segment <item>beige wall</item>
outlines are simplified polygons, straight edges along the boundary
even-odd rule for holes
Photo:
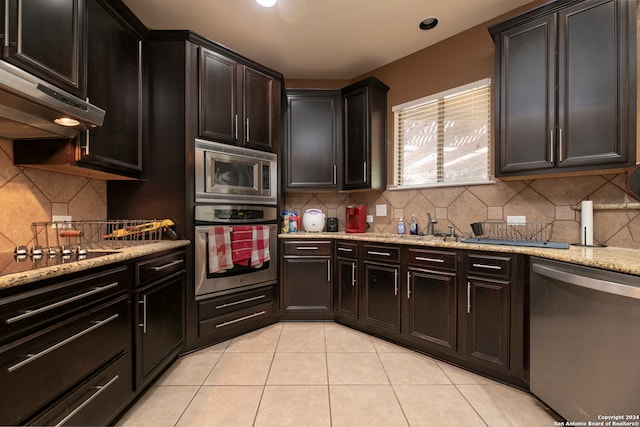
[[[12,252],[16,245],[32,245],[32,237],[31,222],[40,222],[51,221],[53,215],[71,215],[74,220],[96,220],[106,219],[107,206],[106,191],[106,181],[92,179],[21,167],[13,165],[13,147],[10,141],[0,139],[0,252]]]
[[[508,215],[525,215],[529,222],[552,222],[554,226],[553,240],[579,242],[579,211],[571,209],[587,196],[597,204],[635,202],[625,191],[625,174],[609,174],[592,176],[498,182],[493,185],[455,187],[418,190],[391,191],[343,194],[311,193],[286,194],[285,201],[288,209],[302,212],[309,207],[321,208],[330,216],[338,216],[342,230],[344,226],[344,207],[349,204],[360,203],[367,205],[369,215],[375,215],[375,204],[387,204],[388,217],[374,217],[374,230],[382,232],[395,232],[397,220],[402,215],[407,221],[413,213],[417,215],[421,229],[425,229],[427,210],[438,222],[435,229],[446,231],[448,223],[464,232],[470,232],[470,222],[492,220],[504,221]],[[393,143],[391,106],[494,75],[494,46],[486,26],[544,2],[536,0],[528,6],[468,30],[444,41],[361,76],[354,78],[351,83],[372,74],[389,86],[388,101],[388,182],[391,182]],[[597,210],[594,214],[594,238],[599,243],[620,247],[640,248],[640,213],[636,210]],[[327,86],[322,86],[316,81],[295,81],[295,87],[342,87],[331,81]]]

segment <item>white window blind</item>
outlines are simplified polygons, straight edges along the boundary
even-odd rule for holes
[[[395,188],[422,187],[445,185],[460,185],[489,182],[490,98],[490,78],[479,81],[393,107],[394,118],[395,164]]]

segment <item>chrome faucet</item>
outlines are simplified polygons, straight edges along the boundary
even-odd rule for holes
[[[434,220],[433,221],[429,211],[427,211],[427,217],[428,219],[426,236],[434,236],[435,234],[434,225],[438,222]]]

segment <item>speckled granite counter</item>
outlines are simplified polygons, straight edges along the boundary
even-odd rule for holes
[[[326,232],[318,233],[299,232],[279,234],[279,238],[288,239],[337,239],[421,246],[443,248],[449,248],[498,252],[517,253],[614,271],[636,275],[640,275],[640,250],[614,247],[590,247],[572,246],[568,249],[552,249],[532,247],[480,244],[437,240],[426,236],[398,235],[382,233],[347,233],[343,232],[331,233]]]
[[[138,246],[134,246],[116,250],[108,255],[57,265],[38,268],[36,269],[0,275],[0,289],[7,288],[80,271],[111,264],[161,252],[186,246],[191,242],[187,240],[181,240],[171,241],[167,240]]]

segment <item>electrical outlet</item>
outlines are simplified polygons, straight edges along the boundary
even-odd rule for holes
[[[374,218],[373,215],[367,215],[366,218],[366,222],[368,223],[372,223],[374,222]]]
[[[68,222],[72,221],[72,216],[68,215],[53,215],[52,218],[52,228],[57,228],[59,222]],[[68,225],[60,224],[62,229],[63,228],[70,228],[70,225]]]
[[[378,216],[382,217],[387,216],[387,206],[386,204],[382,204],[380,205],[376,205],[376,216]]]
[[[522,225],[526,224],[526,216],[507,216],[507,224],[512,225]]]

